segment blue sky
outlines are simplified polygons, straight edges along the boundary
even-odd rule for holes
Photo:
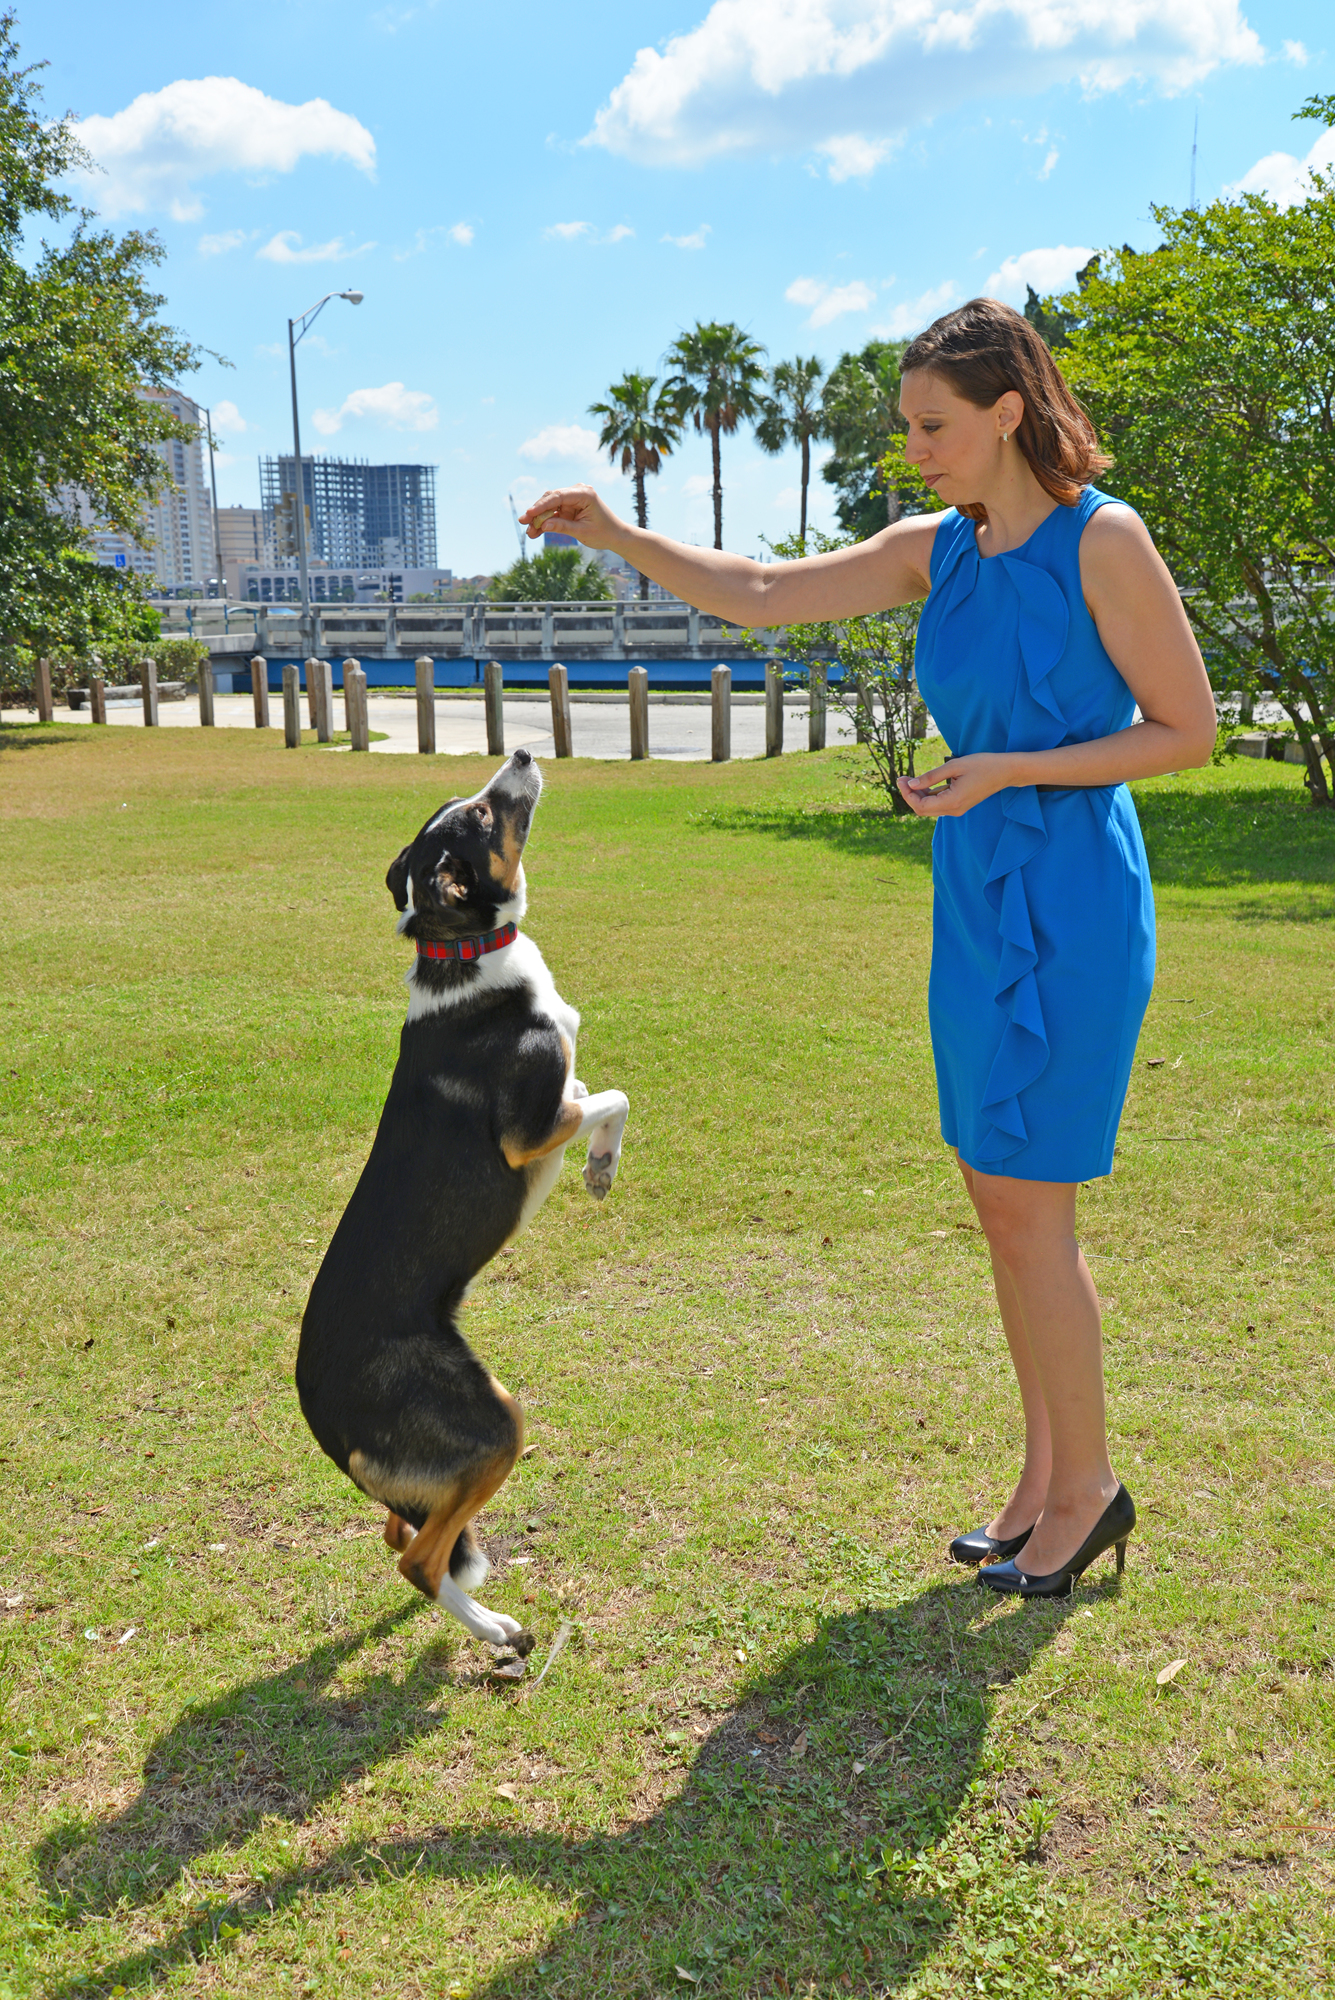
[[[463,575],[500,566],[515,550],[506,494],[524,504],[546,485],[591,476],[628,507],[627,487],[598,460],[588,407],[625,368],[655,369],[675,332],[699,318],[736,318],[778,358],[816,352],[827,364],[874,333],[910,334],[944,308],[986,288],[1022,303],[1026,275],[1042,290],[1064,283],[1087,247],[1155,241],[1151,203],[1187,203],[1193,119],[1199,113],[1198,197],[1244,182],[1292,199],[1309,147],[1335,164],[1330,141],[1289,115],[1310,92],[1335,90],[1332,15],[1310,0],[865,0],[585,0],[577,8],[398,0],[233,0],[223,9],[19,0],[24,59],[47,58],[47,108],[75,113],[103,170],[77,192],[117,224],[156,228],[168,252],[161,279],[170,319],[233,366],[207,362],[184,388],[221,411],[220,499],[257,505],[256,455],[291,447],[284,322],[331,288],[362,288],[360,308],[333,301],[299,354],[304,443],[319,450],[439,464],[439,560]],[[724,441],[725,540],[745,551],[796,526],[796,454],[770,460],[743,437]],[[710,539],[707,443],[689,438],[651,487],[651,524],[689,540]],[[815,522],[833,526],[827,488],[816,480]]]

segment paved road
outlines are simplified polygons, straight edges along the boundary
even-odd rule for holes
[[[689,760],[711,757],[711,710],[707,697],[651,697],[649,707],[650,757]],[[572,739],[576,756],[613,760],[629,758],[629,720],[626,700],[572,695]],[[481,698],[441,698],[436,701],[436,749],[443,754],[486,754],[486,732]],[[554,755],[549,700],[541,694],[534,699],[511,695],[503,704],[506,750],[524,746],[540,758]],[[371,744],[373,753],[417,754],[416,707],[413,697],[383,696],[368,694],[368,719],[371,732],[383,732],[385,740]],[[731,730],[733,756],[743,758],[764,755],[763,697],[733,696]],[[252,698],[248,694],[215,696],[215,721],[218,728],[254,728]],[[804,751],[807,739],[807,711],[800,696],[785,701],[785,748]],[[198,727],[198,702],[191,698],[159,703],[160,727]],[[142,708],[136,703],[108,704],[110,726],[142,728]],[[852,727],[833,709],[829,710],[827,739],[830,744],[852,740]],[[90,711],[57,709],[57,720],[87,723]],[[270,695],[270,718],[281,731],[281,696]],[[344,725],[342,696],[335,694],[335,724]],[[6,720],[32,719],[31,712],[13,711]],[[309,719],[303,699],[303,727]]]

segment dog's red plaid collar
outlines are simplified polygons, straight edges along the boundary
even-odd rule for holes
[[[449,941],[435,942],[416,939],[417,956],[429,959],[471,961],[510,945],[518,935],[517,925],[512,921],[492,932],[472,935]]]

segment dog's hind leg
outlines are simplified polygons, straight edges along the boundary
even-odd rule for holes
[[[487,1573],[487,1563],[468,1526],[475,1515],[503,1483],[521,1453],[523,1429],[520,1407],[494,1378],[491,1385],[513,1419],[512,1441],[494,1458],[461,1477],[449,1498],[432,1511],[400,1560],[399,1569],[407,1580],[460,1621],[474,1636],[494,1645],[510,1644],[521,1656],[531,1651],[534,1638],[513,1619],[478,1605],[462,1586],[465,1582],[475,1587]]]

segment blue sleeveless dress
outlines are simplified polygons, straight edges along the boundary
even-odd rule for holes
[[[1028,1180],[1078,1183],[1107,1173],[1154,970],[1154,912],[1147,861],[1136,813],[1125,785],[1093,788],[1010,787],[958,817],[936,820],[933,839],[934,933],[928,1005],[944,1139],[975,1170]],[[1048,749],[1117,733],[1133,722],[1135,700],[1105,650],[1082,596],[1078,550],[1085,524],[1110,497],[1087,487],[1075,506],[1058,506],[1021,547],[983,560],[978,554],[974,522],[950,509],[933,542],[930,593],[921,615],[915,658],[919,688],[953,754]]]

